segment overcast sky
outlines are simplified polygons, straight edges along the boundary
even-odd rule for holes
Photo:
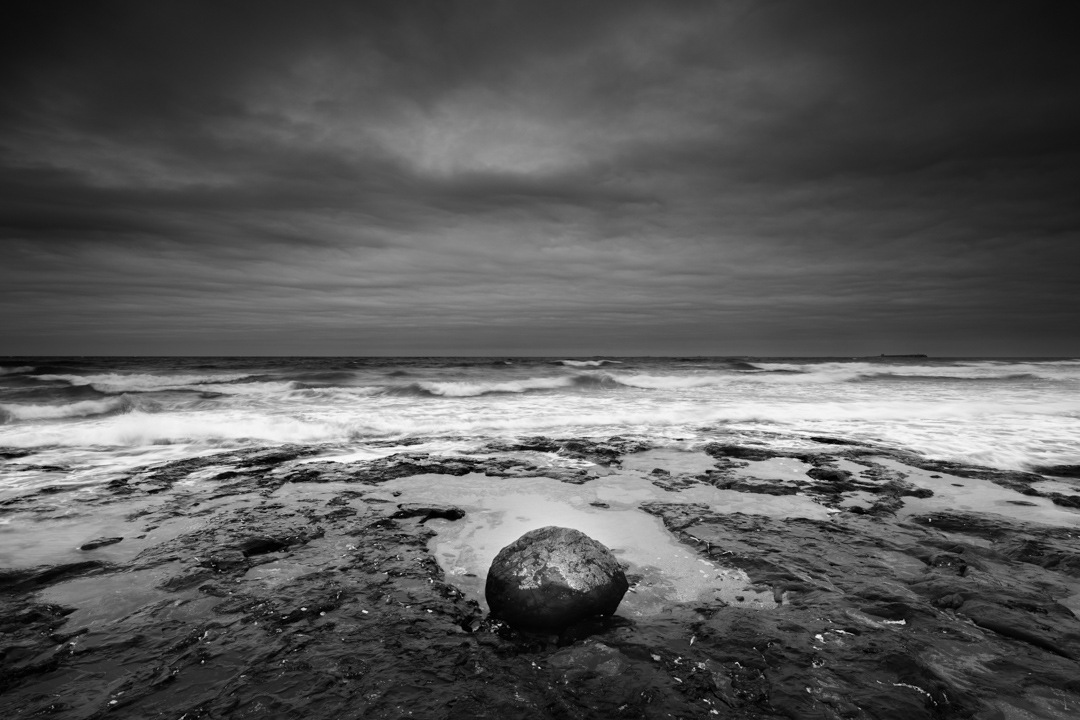
[[[1080,355],[1080,63],[1074,24],[1055,13],[1067,3],[915,2],[511,2],[51,2],[33,0],[6,26],[0,56],[0,354],[158,354],[853,355],[912,352],[946,355]]]

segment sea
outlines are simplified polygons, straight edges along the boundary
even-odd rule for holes
[[[906,356],[842,358],[677,357],[34,357],[0,358],[0,452],[23,454],[21,471],[0,473],[0,493],[24,490],[37,484],[90,483],[136,467],[231,449],[292,443],[324,445],[340,458],[379,457],[400,448],[444,454],[472,451],[493,439],[536,436],[645,439],[658,446],[687,447],[714,441],[789,448],[822,447],[810,438],[825,436],[909,450],[927,457],[1013,470],[1080,463],[1080,358],[931,358]]]

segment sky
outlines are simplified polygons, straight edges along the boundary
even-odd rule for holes
[[[267,2],[63,2],[16,0],[0,49],[0,355],[817,355],[1080,356],[1080,57],[1064,3],[1012,2],[599,1]]]

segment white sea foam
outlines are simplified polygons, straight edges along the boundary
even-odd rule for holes
[[[120,397],[83,401],[60,405],[40,404],[0,404],[0,417],[5,415],[16,420],[42,420],[83,417],[103,414],[131,407],[130,401],[125,397]]]
[[[0,367],[0,375],[24,373],[28,373],[33,371],[35,367],[29,366],[20,366],[16,367],[12,367],[8,368]]]
[[[790,426],[810,423],[911,421],[924,420],[963,420],[1006,415],[1016,420],[1047,416],[1069,415],[1074,417],[1080,414],[1080,401],[1065,401],[1054,404],[1018,404],[1008,407],[989,402],[965,402],[929,404],[921,402],[887,401],[882,402],[830,403],[733,403],[717,408],[700,404],[669,404],[632,411],[615,410],[584,415],[573,413],[555,413],[517,418],[499,418],[493,422],[489,420],[464,421],[462,426],[477,430],[519,427],[555,428],[568,425],[606,425],[617,426],[654,425],[696,425],[720,423],[761,423]],[[425,433],[435,428],[425,427]]]
[[[718,426],[744,426],[813,434],[829,431],[886,442],[891,438],[925,446],[945,447],[969,425],[975,433],[1014,433],[1014,441],[1026,442],[1035,437],[1052,438],[1069,443],[1076,419],[1080,418],[1080,401],[1063,401],[1056,403],[1002,403],[983,401],[927,402],[895,400],[844,403],[754,402],[729,403],[719,407],[698,403],[663,404],[639,406],[570,407],[560,411],[554,403],[543,409],[534,407],[527,413],[486,414],[458,413],[451,424],[445,416],[387,414],[352,423],[355,438],[403,435],[433,435],[447,432],[475,434],[568,432],[577,429],[599,428],[609,432],[648,432],[664,427],[678,427],[687,431]]]
[[[275,443],[296,442],[303,444],[347,439],[347,430],[331,423],[306,421],[294,418],[250,415],[227,417],[219,413],[151,414],[136,411],[93,423],[62,427],[41,427],[12,434],[2,439],[1,444],[17,447],[66,446],[100,446],[127,447],[189,443],[204,444],[246,440]]]
[[[810,436],[827,435],[910,449],[933,457],[1022,470],[1038,464],[1080,463],[1080,361],[754,362],[762,370],[743,372],[731,364],[636,361],[634,367],[554,367],[548,360],[498,370],[477,366],[408,364],[408,384],[383,369],[357,375],[356,381],[372,384],[316,388],[267,377],[282,370],[281,362],[268,367],[265,374],[183,372],[180,365],[170,373],[91,373],[45,376],[101,389],[213,391],[221,396],[179,395],[161,398],[153,413],[146,412],[147,395],[129,395],[130,407],[107,405],[118,397],[59,405],[6,404],[0,446],[76,448],[119,455],[157,446],[190,445],[190,453],[211,447],[274,443],[344,443],[347,450],[362,449],[368,440],[428,437],[474,446],[486,438],[531,435],[607,437],[614,434],[702,441],[722,439],[804,447],[813,445]]]

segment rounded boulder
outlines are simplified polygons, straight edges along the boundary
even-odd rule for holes
[[[499,552],[493,561],[487,577],[485,594],[492,616],[521,629],[550,632],[558,632],[575,623],[593,616],[614,614],[629,586],[621,566],[607,547],[575,529],[549,526],[528,532]]]

